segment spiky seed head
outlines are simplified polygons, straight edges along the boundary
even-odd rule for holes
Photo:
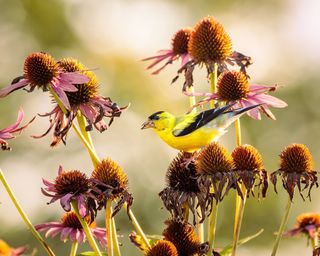
[[[317,227],[315,228],[320,228],[320,214],[318,213],[304,213],[300,215],[296,218],[296,227],[299,228],[303,229],[308,227],[310,225]]]
[[[156,243],[151,249],[147,251],[146,256],[178,256],[178,252],[174,244],[169,241],[164,240],[160,240],[156,242]]]
[[[31,53],[26,59],[24,65],[24,75],[26,79],[30,82],[31,86],[35,86],[44,87],[44,88],[58,76],[59,72],[59,66],[52,56],[46,53],[41,52],[37,52],[35,53]]]
[[[179,153],[177,157],[172,161],[167,171],[166,176],[166,181],[168,186],[177,190],[187,192],[195,192],[195,193],[200,191],[196,180],[197,173],[196,172],[195,165],[194,161],[191,161],[186,167],[186,154],[182,153]]]
[[[66,92],[69,101],[71,106],[79,105],[80,104],[89,102],[91,99],[98,95],[98,88],[99,88],[96,76],[95,75],[92,71],[88,71],[86,67],[79,61],[77,59],[71,58],[64,58],[59,61],[60,68],[61,67],[67,72],[80,72],[85,75],[90,79],[87,83],[75,85],[78,90],[74,92]]]
[[[167,227],[163,232],[164,239],[169,241],[173,243],[177,249],[179,253],[179,255],[194,255],[199,252],[201,245],[200,240],[199,240],[193,227],[189,224],[185,222],[181,222],[176,220],[168,220],[164,223],[166,223]]]
[[[62,172],[55,180],[55,185],[54,185],[57,192],[57,194],[62,195],[70,193],[75,194],[80,194],[86,192],[89,188],[90,186],[89,181],[85,174],[77,170],[72,170],[74,171]]]
[[[196,60],[200,62],[218,62],[224,60],[231,55],[232,51],[232,44],[231,40],[229,36],[226,32],[221,24],[212,16],[208,16],[199,21],[191,35],[188,46],[188,51],[191,56]]]
[[[239,100],[246,97],[248,95],[249,91],[249,83],[247,78],[245,74],[241,72],[237,71],[226,71],[221,74],[220,75],[217,84],[217,93],[220,99],[227,101],[234,101]]]
[[[308,172],[312,172],[314,169],[313,159],[311,154],[309,150],[305,145],[301,144],[292,144],[288,146],[281,152],[280,157],[280,170],[287,173],[291,173],[295,172],[299,173]]]
[[[201,174],[214,174],[218,172],[228,172],[232,170],[233,168],[233,159],[231,156],[223,146],[218,143],[215,142],[210,144],[200,151],[200,153],[197,158],[196,167],[198,173]]]
[[[245,170],[249,171],[260,170],[264,169],[262,158],[262,157],[258,150],[251,145],[246,144],[248,145],[243,145],[236,147],[232,153],[232,155],[234,162],[236,171],[237,170]]]
[[[114,198],[116,198],[121,195],[123,191],[127,190],[128,186],[128,180],[127,176],[123,171],[122,169],[116,162],[109,158],[107,158],[98,163],[97,165],[92,173],[91,177],[103,183],[107,186],[112,188],[112,193]]]
[[[192,32],[192,28],[184,28],[179,30],[174,34],[174,35],[172,39],[172,49],[174,53],[180,55],[188,53],[188,43]]]
[[[71,211],[70,212],[66,212],[61,219],[61,222],[65,228],[66,227],[77,229],[82,229],[82,226],[75,212]],[[90,215],[87,215],[84,219],[90,226],[91,227],[95,227],[95,225],[96,225],[94,221],[91,221]]]

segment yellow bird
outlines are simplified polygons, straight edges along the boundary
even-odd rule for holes
[[[223,134],[227,132],[226,128],[244,113],[261,105],[255,105],[247,107],[235,109],[231,109],[234,104],[230,104],[228,105],[207,110],[197,113],[191,113],[177,117],[165,111],[159,111],[149,116],[148,120],[142,124],[142,129],[153,128],[159,137],[170,146],[181,151],[188,152],[193,152],[205,146],[214,141],[217,141]]]

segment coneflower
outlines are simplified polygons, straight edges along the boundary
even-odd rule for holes
[[[24,73],[22,76],[15,78],[12,82],[12,84],[0,90],[0,97],[4,97],[16,90],[23,88],[29,85],[30,87],[29,91],[31,92],[37,87],[44,91],[48,91],[48,86],[51,86],[53,91],[55,92],[62,102],[67,109],[70,109],[70,104],[66,95],[66,92],[77,91],[77,89],[74,85],[88,82],[89,78],[85,75],[78,72],[69,72],[62,69],[52,56],[47,53],[40,52],[36,52],[28,55],[25,61],[24,66]]]
[[[154,244],[150,250],[149,249],[145,255],[146,256],[177,256],[182,254],[178,254],[178,252],[174,244],[169,241],[163,240],[159,240]]]

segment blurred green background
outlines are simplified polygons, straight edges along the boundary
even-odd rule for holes
[[[181,94],[182,78],[175,85],[169,85],[179,64],[172,65],[156,77],[144,70],[147,64],[139,61],[143,58],[154,55],[157,50],[169,48],[172,34],[181,27],[192,26],[201,18],[207,15],[214,15],[224,26],[232,38],[235,49],[252,57],[255,63],[249,68],[251,82],[269,85],[276,83],[282,87],[273,94],[286,101],[289,106],[285,109],[273,109],[278,121],[273,121],[265,117],[259,122],[246,117],[242,118],[243,142],[253,144],[263,155],[266,168],[270,172],[277,169],[279,152],[287,145],[294,142],[307,144],[313,154],[317,169],[320,165],[320,110],[316,105],[320,99],[319,82],[320,46],[319,15],[320,2],[316,0],[304,1],[295,0],[279,1],[274,0],[210,1],[189,0],[185,1],[93,0],[89,1],[81,0],[34,0],[12,1],[0,0],[0,55],[0,87],[4,87],[22,73],[24,59],[30,52],[41,51],[50,53],[57,59],[68,56],[79,58],[87,67],[95,69],[101,85],[101,94],[109,96],[120,105],[131,103],[130,107],[104,134],[93,131],[93,138],[100,156],[109,156],[119,163],[127,173],[134,198],[133,211],[147,234],[160,234],[164,227],[163,221],[169,216],[163,207],[157,193],[165,187],[165,173],[168,165],[177,152],[164,144],[150,131],[140,131],[141,123],[152,113],[159,110],[166,110],[178,114],[186,112],[188,108],[188,99]],[[51,135],[39,140],[31,139],[30,135],[43,133],[49,125],[47,119],[39,117],[18,139],[10,141],[13,151],[0,153],[0,165],[20,202],[34,224],[60,219],[63,212],[59,204],[45,205],[49,200],[40,193],[41,177],[51,180],[56,176],[59,164],[68,169],[80,169],[89,174],[92,170],[90,159],[72,130],[69,134],[66,147],[62,145],[50,149]],[[281,189],[277,196],[270,186],[267,198],[261,201],[251,197],[247,202],[241,236],[247,236],[263,228],[264,232],[260,237],[240,248],[239,255],[268,255],[288,197]],[[24,225],[4,190],[0,186],[0,237],[14,247],[29,244],[30,248],[38,248],[39,255],[45,254]],[[49,111],[52,107],[48,95],[38,91],[30,94],[18,91],[0,101],[0,130],[14,122],[20,105],[26,111],[26,121],[36,114]],[[217,246],[223,246],[231,242],[234,217],[235,194],[231,192],[220,206],[217,230]],[[304,202],[296,195],[287,227],[294,226],[295,216],[303,212],[320,212],[319,189],[313,191],[313,200]],[[128,241],[128,234],[133,228],[125,213],[121,213],[115,217],[121,238],[123,255],[140,255],[139,251]],[[305,238],[283,239],[278,255],[311,255]],[[70,243],[61,244],[58,239],[49,238],[48,242],[59,255],[67,255]],[[231,152],[235,145],[234,128],[220,140]],[[195,83],[197,90],[206,90],[207,82],[200,73]],[[98,216],[98,223],[103,223],[103,213]]]

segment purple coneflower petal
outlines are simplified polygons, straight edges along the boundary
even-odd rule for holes
[[[191,56],[187,53],[181,55],[182,61],[181,62],[181,66],[185,66],[185,64],[189,61],[190,57]]]
[[[85,197],[83,195],[79,195],[77,200],[78,202],[78,206],[79,212],[82,218],[84,218],[87,214],[87,207]]]
[[[14,91],[22,88],[28,85],[29,83],[30,82],[26,79],[23,79],[18,82],[10,85],[0,90],[0,98],[3,97],[7,96],[9,94]]]
[[[81,113],[93,123],[95,121],[96,117],[96,112],[94,108],[89,105],[82,104],[81,103],[80,108]]]
[[[45,235],[47,237],[51,237],[53,238],[59,234],[64,228],[60,223],[60,227],[55,227],[48,229],[48,230]]]
[[[90,81],[90,78],[87,76],[83,74],[81,74],[77,72],[70,72],[68,73],[61,73],[60,76],[60,80],[64,85],[64,83],[75,84],[82,84],[86,83]]]
[[[68,212],[71,210],[71,198],[74,196],[70,193],[68,194],[67,194],[64,196],[60,198],[60,203],[63,209]]]
[[[65,241],[68,237],[71,232],[72,234],[73,228],[68,227],[64,227],[61,232],[60,240],[61,239],[63,241]]]
[[[287,103],[273,96],[266,94],[258,94],[254,96],[253,96],[258,104],[267,104],[273,107],[279,108],[283,108],[288,106]]]
[[[52,87],[55,92],[58,96],[65,107],[69,110],[70,110],[71,106],[70,108],[70,104],[67,96],[65,92],[65,91],[58,87]]]

